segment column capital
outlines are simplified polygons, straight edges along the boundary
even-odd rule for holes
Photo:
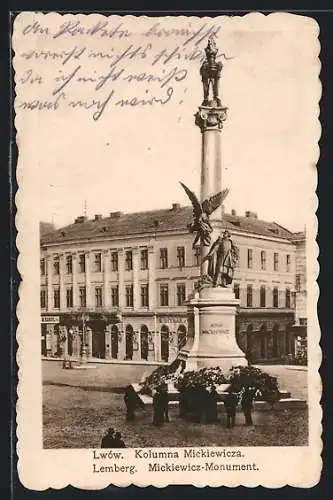
[[[195,115],[195,123],[201,130],[201,132],[205,132],[207,130],[215,130],[220,131],[223,127],[223,121],[225,121],[227,117],[227,108],[219,107],[200,106],[199,109]]]

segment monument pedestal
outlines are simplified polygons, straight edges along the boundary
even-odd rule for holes
[[[239,302],[235,297],[232,289],[228,288],[205,286],[188,301],[188,340],[186,344],[179,354],[177,359],[185,361],[185,371],[200,369],[206,367],[219,367],[226,373],[234,366],[247,366],[247,361],[244,353],[239,347],[236,340],[236,313]]]

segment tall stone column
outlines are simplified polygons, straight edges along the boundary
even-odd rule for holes
[[[223,121],[225,121],[227,116],[227,108],[217,107],[200,106],[195,118],[195,124],[200,128],[202,136],[201,159],[201,183],[200,198],[201,204],[212,196],[222,191],[222,177],[221,154],[221,133],[223,126]],[[215,241],[222,227],[223,207],[222,205],[215,210],[210,219],[210,223],[213,229],[212,237],[212,241]],[[201,263],[201,276],[208,275],[208,260]],[[209,246],[205,246],[201,245],[201,262],[209,251]]]

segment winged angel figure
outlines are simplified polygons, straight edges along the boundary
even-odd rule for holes
[[[229,189],[225,189],[200,203],[194,192],[193,192],[184,184],[180,182],[191,202],[193,207],[193,223],[189,226],[190,232],[195,232],[196,236],[193,245],[193,249],[197,245],[198,241],[204,246],[209,246],[211,242],[211,234],[213,230],[209,220],[209,216],[222,204],[229,192]]]

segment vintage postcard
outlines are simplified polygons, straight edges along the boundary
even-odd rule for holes
[[[34,490],[72,486],[85,489],[102,489],[109,485],[164,486],[174,484],[281,487],[287,485],[308,488],[318,483],[321,472],[321,382],[318,372],[321,363],[320,334],[317,312],[318,288],[316,190],[320,135],[319,104],[321,94],[318,25],[312,17],[282,13],[213,17],[160,17],[20,12],[13,21],[14,114],[18,150],[16,206],[18,268],[22,278],[17,309],[19,324],[17,332],[19,377],[17,412],[18,474],[23,485]]]

